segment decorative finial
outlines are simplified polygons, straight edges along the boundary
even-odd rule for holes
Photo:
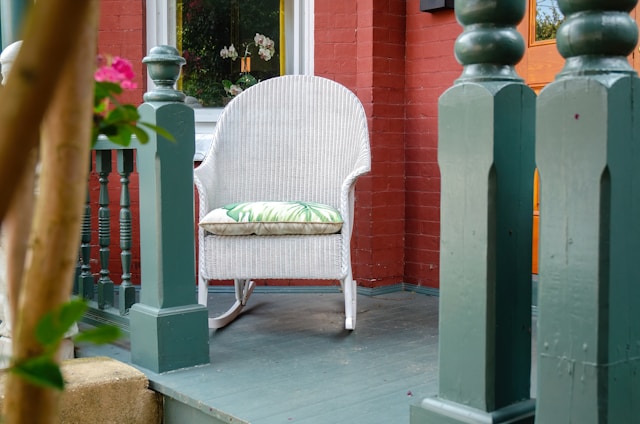
[[[564,67],[558,76],[560,78],[568,75],[612,73],[631,73],[635,72],[627,60],[627,56],[632,52],[638,40],[638,29],[634,20],[628,14],[635,6],[638,0],[558,0],[558,4],[566,19],[557,32],[557,46],[561,55],[567,59]]]
[[[186,96],[180,91],[175,90],[174,86],[180,75],[181,67],[187,62],[184,58],[180,56],[178,50],[172,46],[164,45],[154,47],[150,50],[150,54],[144,58],[142,62],[147,65],[148,74],[157,87],[143,95],[145,101],[183,102]]]
[[[457,39],[455,43],[455,57],[464,67],[463,73],[456,83],[471,81],[504,81],[523,81],[516,73],[514,66],[522,57],[524,53],[524,41],[515,26],[524,18],[525,8],[525,2],[521,0],[456,0],[455,11],[458,22],[464,27],[464,31]]]

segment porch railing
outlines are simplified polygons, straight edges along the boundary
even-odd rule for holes
[[[82,227],[80,248],[73,293],[84,298],[90,302],[91,307],[86,320],[95,324],[115,324],[128,334],[129,330],[129,310],[137,299],[136,291],[140,291],[140,285],[133,286],[131,275],[132,256],[132,225],[131,196],[129,187],[130,177],[135,167],[135,152],[139,143],[135,139],[130,147],[117,146],[105,138],[99,140],[94,147],[90,167],[96,172],[90,176],[97,179],[88,183],[95,187],[96,181],[99,188],[97,208],[93,207],[89,187],[87,191],[87,199]],[[121,265],[119,269],[112,269],[111,242],[112,228],[118,224]],[[109,181],[115,178],[119,179],[120,200],[116,218],[112,219],[113,202],[110,198]],[[113,169],[114,153],[118,164],[114,173]],[[94,272],[92,265],[95,261],[98,265],[98,272]],[[114,284],[113,278],[117,281],[119,285]]]
[[[97,214],[91,204],[88,192],[82,231],[75,293],[91,301],[88,322],[116,324],[130,333],[132,362],[156,372],[163,372],[209,362],[207,310],[196,302],[193,170],[193,159],[195,150],[193,109],[184,104],[184,94],[172,89],[185,61],[172,46],[157,46],[143,60],[156,87],[144,95],[145,102],[139,108],[141,120],[162,127],[175,137],[175,141],[167,140],[155,133],[149,133],[150,140],[144,144],[134,139],[129,147],[120,146],[101,138],[94,147],[92,163],[99,188]],[[133,170],[137,169],[139,184],[140,264],[140,294],[132,283],[132,214],[129,184]],[[115,174],[120,181],[119,206],[120,270],[110,270],[112,213],[109,184]],[[91,265],[96,262],[99,270],[94,278]],[[114,155],[116,159],[116,174],[112,171]],[[97,226],[97,240],[92,230]]]

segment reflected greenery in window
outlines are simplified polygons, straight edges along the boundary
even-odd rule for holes
[[[177,38],[178,46],[187,62],[182,71],[181,87],[185,94],[196,98],[202,105],[211,107],[221,106],[232,97],[256,82],[280,75],[280,54],[279,50],[280,30],[280,0],[179,0],[177,12],[178,30]]]
[[[557,4],[557,0],[536,0],[536,15],[535,26],[536,32],[535,41],[552,40],[556,38],[556,33],[559,26],[564,21],[564,17]]]

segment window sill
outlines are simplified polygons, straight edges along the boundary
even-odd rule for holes
[[[195,150],[194,161],[201,161],[203,160],[211,145],[215,126],[220,117],[224,108],[194,108],[195,116]]]

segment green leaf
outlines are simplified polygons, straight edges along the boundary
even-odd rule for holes
[[[111,110],[105,118],[105,122],[108,124],[120,123],[121,124],[130,124],[137,121],[140,117],[136,108],[132,105],[120,105]]]
[[[133,126],[129,124],[125,125],[121,125],[115,126],[116,132],[115,134],[106,134],[109,140],[119,145],[125,146],[129,146],[131,139]]]
[[[121,337],[121,331],[118,327],[110,325],[103,325],[89,330],[85,330],[80,333],[75,337],[74,336],[74,341],[79,342],[87,342],[95,344],[105,344],[110,343],[116,340]]]
[[[137,126],[132,126],[131,130],[141,144],[146,144],[149,140],[149,135],[141,128]]]
[[[76,299],[62,305],[60,308],[44,315],[38,323],[36,329],[36,339],[45,347],[57,346],[58,342],[63,338],[65,333],[82,317],[87,308],[86,303],[82,300]]]
[[[8,370],[36,385],[60,390],[64,390],[64,380],[58,364],[54,362],[52,358],[48,356],[42,356],[29,359],[14,365]]]
[[[247,73],[240,76],[236,83],[236,84],[241,85],[245,87],[248,87],[257,84],[257,82],[256,78],[252,76],[253,75]]]
[[[121,94],[123,90],[119,84],[111,82],[104,82],[96,82],[94,88],[94,99],[96,105],[106,98],[111,98],[115,95]]]
[[[96,115],[100,115],[104,113],[102,112],[105,112],[107,108],[107,104],[104,102],[99,102],[101,103],[97,103],[94,107],[94,114]]]

